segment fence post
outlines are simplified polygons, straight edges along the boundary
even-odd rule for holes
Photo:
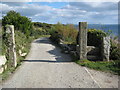
[[[79,22],[79,34],[78,38],[79,44],[79,58],[80,60],[87,59],[87,22]]]

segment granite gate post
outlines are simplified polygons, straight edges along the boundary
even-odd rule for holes
[[[102,48],[103,50],[102,51],[103,61],[109,61],[110,51],[110,36],[106,36],[108,37],[103,37]]]
[[[11,61],[11,66],[16,67],[17,65],[16,51],[15,43],[14,32],[14,26],[12,25],[6,25],[6,29],[7,39],[9,49],[8,50],[9,56],[9,60],[11,60],[10,63]]]
[[[79,22],[79,34],[78,38],[79,46],[79,58],[80,60],[87,59],[87,22]]]

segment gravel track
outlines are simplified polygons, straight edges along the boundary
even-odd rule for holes
[[[70,55],[61,53],[61,52],[60,48],[56,47],[50,42],[48,38],[40,38],[36,40],[31,44],[31,49],[29,54],[22,65],[16,71],[12,77],[5,82],[4,82],[2,87],[5,88],[101,88],[117,88],[118,86],[118,76],[109,74],[107,73],[100,72],[86,68],[88,71],[88,73],[85,69],[85,68],[78,65],[71,61]],[[91,76],[92,74],[92,78]]]

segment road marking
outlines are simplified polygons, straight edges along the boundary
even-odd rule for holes
[[[101,87],[91,74],[85,66],[84,68],[86,71],[90,76],[93,80],[99,87],[100,89]]]

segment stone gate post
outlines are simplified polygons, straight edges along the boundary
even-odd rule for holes
[[[78,38],[79,46],[79,58],[80,60],[87,59],[87,22],[79,22],[79,34]]]
[[[110,51],[110,36],[106,36],[108,37],[103,37],[102,48],[103,49],[102,52],[102,56],[104,61],[109,61]]]
[[[15,67],[17,66],[17,60],[16,55],[16,51],[15,47],[16,49],[15,44],[14,31],[14,26],[12,25],[6,25],[6,29],[7,39],[9,49],[8,50],[9,56],[9,60],[12,60],[10,61],[12,66]]]

